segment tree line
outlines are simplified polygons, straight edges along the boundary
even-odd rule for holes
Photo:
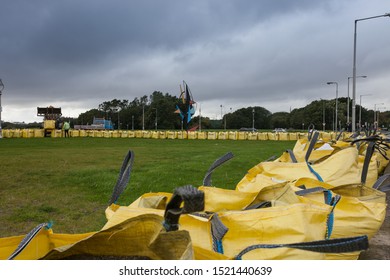
[[[198,115],[191,120],[190,127],[199,126],[203,129],[235,129],[246,128],[267,129],[281,128],[299,130],[304,130],[313,125],[315,129],[336,130],[336,124],[335,117],[336,99],[329,100],[316,100],[301,108],[296,108],[288,112],[280,112],[272,113],[264,107],[258,106],[237,109],[236,111],[222,115],[220,119],[212,119]],[[112,121],[115,129],[131,129],[138,130],[142,129],[151,130],[157,129],[170,130],[182,130],[182,123],[179,114],[175,113],[175,106],[183,101],[177,97],[155,90],[151,95],[134,98],[132,101],[115,99],[101,103],[95,108],[82,113],[76,118],[63,117],[70,121],[72,125],[81,125],[92,124],[94,118],[104,118]],[[374,123],[374,116],[379,122],[379,127],[388,128],[390,124],[390,111],[382,112],[374,112],[356,104],[356,124],[361,119],[362,125],[369,126]],[[346,98],[338,98],[337,123],[337,129],[346,128],[348,121],[348,114],[350,122],[352,117],[352,102]],[[36,127],[39,123],[23,124],[4,123],[2,128],[29,127]],[[347,108],[349,103],[349,115]]]
[[[318,129],[333,130],[338,129],[347,128],[348,124],[348,115],[350,123],[352,118],[352,103],[351,99],[343,98],[337,98],[337,125],[335,118],[336,99],[326,100],[318,100],[314,101],[302,108],[296,108],[288,112],[280,112],[272,113],[264,107],[258,106],[237,109],[236,111],[222,115],[220,119],[212,119],[198,115],[192,119],[190,126],[199,126],[203,129],[234,129],[247,128],[266,129],[283,128],[288,129],[305,130],[311,125]],[[156,129],[182,129],[181,117],[175,112],[175,105],[182,101],[178,98],[167,93],[164,94],[159,91],[155,91],[149,96],[144,95],[140,98],[136,98],[132,101],[115,99],[101,103],[98,107],[81,114],[74,120],[74,124],[92,124],[94,116],[109,119],[113,122],[115,129],[147,129],[149,130]],[[360,118],[362,125],[369,126],[374,123],[374,116],[379,122],[379,127],[388,128],[390,124],[390,111],[382,112],[367,109],[356,104],[356,122],[358,127]],[[349,104],[349,113],[346,105]]]

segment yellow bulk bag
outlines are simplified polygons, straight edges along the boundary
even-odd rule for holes
[[[106,129],[103,133],[103,137],[106,138],[111,138],[113,134],[112,135],[112,131],[106,131]]]
[[[93,130],[87,130],[87,136],[90,137],[95,137],[95,131]]]
[[[80,137],[87,137],[87,135],[88,135],[86,130],[79,130],[79,133]]]
[[[191,140],[196,139],[197,139],[198,134],[197,133],[196,131],[189,131],[187,134],[187,138],[189,139],[193,139]]]
[[[44,136],[44,130],[42,129],[34,129],[34,137],[37,138],[43,138]]]
[[[209,134],[204,131],[199,131],[195,133],[197,134],[195,135],[197,135],[195,139],[198,139],[203,140],[207,139],[207,135]],[[212,136],[216,136],[214,135],[216,134],[212,135]]]
[[[290,182],[303,177],[318,179],[316,174],[319,174],[324,181],[335,186],[347,184],[360,183],[360,170],[358,164],[358,153],[354,146],[340,151],[332,156],[321,162],[311,166],[304,162],[293,163],[289,162],[262,162],[250,169],[241,181],[237,184],[236,189],[240,191],[248,191],[253,192],[256,187],[261,184],[258,175],[263,175],[272,178],[277,181],[288,181]]]
[[[237,140],[238,136],[238,132],[236,131],[229,131],[228,134],[228,139],[231,140]]]
[[[180,139],[187,139],[187,132],[185,131],[178,131],[177,134],[177,138]]]
[[[175,131],[168,131],[167,134],[167,139],[176,139],[177,137],[177,132]]]
[[[238,140],[247,140],[247,132],[241,131],[239,131],[238,134]]]
[[[226,140],[230,137],[229,136],[228,132],[219,132],[218,135],[218,139],[221,140]]]
[[[268,139],[271,140],[278,140],[278,134],[277,133],[269,132],[266,134],[268,135]]]
[[[256,132],[249,132],[247,135],[247,140],[258,140],[258,133]]]
[[[3,260],[7,259],[24,260],[35,260],[41,258],[54,248],[77,242],[91,235],[93,233],[75,234],[54,234],[51,228],[51,224],[47,223],[44,223],[39,225],[32,230],[25,236],[17,236],[0,238],[0,259]]]
[[[80,135],[80,131],[78,130],[70,130],[70,136],[73,137],[79,137]]]
[[[134,131],[128,131],[128,138],[136,138],[136,132]]]
[[[152,137],[152,133],[151,131],[142,131],[142,138],[144,138],[148,139]],[[156,138],[158,136],[155,136],[157,134],[153,134]]]
[[[94,136],[94,137],[101,138],[104,136],[104,132],[100,130],[96,130]]]
[[[120,133],[120,137],[123,138],[130,138],[128,136],[128,132],[126,129],[125,131],[121,131]]]
[[[279,132],[279,140],[284,141],[286,141],[290,140],[289,135],[289,133],[285,132]]]
[[[299,134],[290,132],[288,133],[289,135],[289,140],[293,141],[297,141],[298,139],[298,135]]]
[[[360,184],[362,181],[366,186],[370,187],[374,184],[378,177],[378,171],[375,156],[372,157],[376,143],[371,141],[367,147],[367,152],[365,156],[359,155],[358,150],[353,146],[349,146],[314,164],[306,162],[297,162],[296,158],[293,162],[285,162],[288,156],[292,159],[294,154],[286,156],[287,152],[274,162],[262,162],[250,169],[243,179],[237,184],[236,189],[243,191],[247,191],[252,192],[260,188],[264,185],[262,181],[263,177],[268,177],[277,182],[286,181],[290,182],[300,178],[311,178],[326,182],[335,186],[350,184]],[[312,138],[308,150],[305,155],[305,160],[309,159],[312,148],[316,143],[315,138]]]
[[[299,190],[296,194],[302,194],[307,199],[314,200],[318,202],[324,201],[325,190],[329,190],[328,199],[332,199],[335,195],[339,196],[339,200],[333,211],[334,215],[331,238],[339,238],[365,235],[370,239],[378,232],[384,221],[386,212],[386,197],[385,193],[373,188],[366,187],[362,184],[348,185],[335,187],[329,184],[312,179],[306,178],[302,178],[294,182],[293,186],[305,187],[305,190]],[[356,253],[331,254],[326,257],[329,259],[357,259],[360,254]]]
[[[386,194],[382,191],[359,184],[345,185],[336,187],[320,181],[308,178],[302,178],[293,183],[293,186],[304,186],[308,191],[319,187],[319,190],[315,192],[305,194],[305,197],[311,199],[318,201],[323,201],[324,197],[321,189],[329,190],[333,193],[340,196],[340,200],[334,210],[335,219],[333,228],[332,237],[336,238],[350,236],[366,235],[370,238],[375,235],[380,228],[384,220],[386,212]]]
[[[259,134],[258,132],[258,140],[268,140],[268,133],[264,132],[260,132]]]
[[[118,224],[93,233],[79,234],[54,234],[51,230],[41,226],[32,233],[21,243],[15,243],[21,238],[7,238],[2,240],[0,248],[1,255],[1,259],[24,259],[28,260],[39,259],[53,260],[70,259],[152,259],[156,260],[189,259],[194,259],[189,233],[185,231],[178,231],[166,232],[162,226],[163,217],[153,214],[142,214],[132,218],[128,219]]]
[[[207,139],[210,140],[216,140],[217,138],[217,134],[218,133],[214,132],[209,131],[207,134]],[[200,136],[199,132],[198,135],[198,139],[201,139]]]

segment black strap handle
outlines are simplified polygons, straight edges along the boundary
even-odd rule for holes
[[[340,139],[343,134],[345,130],[346,129],[341,129],[339,133],[336,138],[336,141],[340,140]]]
[[[204,210],[204,194],[205,193],[190,185],[176,188],[171,198],[166,207],[164,217],[165,219],[163,223],[164,227],[167,231],[173,231],[178,230],[179,226],[179,219],[181,214],[196,212]]]
[[[362,170],[361,179],[361,183],[364,184],[366,183],[367,176],[370,162],[373,154],[374,152],[375,142],[369,142],[368,147],[367,145],[366,153]]]
[[[310,141],[312,137],[313,133],[315,131],[315,127],[314,124],[310,124],[308,127],[308,140]]]
[[[228,152],[228,153],[217,159],[209,168],[203,180],[203,186],[211,186],[212,182],[212,179],[211,179],[213,171],[226,162],[233,158],[235,156],[230,152]]]
[[[242,259],[242,256],[251,251],[258,249],[271,249],[284,247],[297,249],[321,253],[344,253],[362,251],[368,249],[368,237],[365,235],[362,236],[346,238],[328,239],[316,241],[308,242],[303,242],[287,244],[258,244],[250,246],[241,251],[238,255],[235,256],[235,259]]]
[[[374,189],[376,189],[385,192],[390,191],[390,183],[389,179],[390,177],[390,173],[386,173],[379,177],[372,187]]]
[[[310,156],[312,151],[313,151],[315,145],[317,141],[319,136],[319,132],[318,131],[314,131],[309,143],[309,146],[305,156],[305,161],[308,162]]]
[[[119,174],[118,178],[111,197],[109,201],[109,205],[116,202],[117,201],[119,197],[125,189],[130,180],[130,176],[134,160],[134,152],[130,150],[126,155],[123,161]]]
[[[287,149],[286,152],[288,152],[289,155],[291,160],[293,163],[297,163],[298,162],[292,150],[291,149]]]
[[[24,237],[15,250],[8,258],[8,260],[12,260],[22,252],[33,239],[41,230],[45,228],[47,229],[51,227],[51,224],[49,223],[44,223],[40,224],[33,229]]]

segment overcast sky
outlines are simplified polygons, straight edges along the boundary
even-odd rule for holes
[[[64,116],[78,117],[79,113],[98,107],[100,103],[114,99],[132,99],[158,91],[179,96],[179,86],[183,80],[188,84],[203,116],[221,118],[221,104],[224,113],[251,106],[261,106],[273,112],[284,111],[304,106],[316,99],[332,99],[336,97],[336,85],[326,85],[330,81],[338,82],[338,97],[346,97],[348,77],[352,77],[354,20],[390,13],[390,2],[386,0],[168,0],[161,1],[153,0],[1,0],[0,11],[0,76],[5,86],[1,97],[3,121],[42,121],[42,117],[37,117],[37,107],[61,107]],[[390,110],[390,17],[381,17],[371,20],[359,21],[357,31],[357,75],[367,75],[367,79],[357,78],[356,103],[360,103],[360,95],[371,94],[362,98],[362,106],[371,109],[385,107]],[[350,79],[350,95],[352,98],[352,79]]]

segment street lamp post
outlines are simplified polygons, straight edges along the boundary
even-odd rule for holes
[[[362,94],[364,95],[360,95],[360,103],[359,118],[359,131],[361,128],[361,120],[362,106],[361,104],[362,96],[370,96],[373,94]]]
[[[4,89],[4,85],[1,79],[0,80],[0,140],[2,137],[2,126],[1,121],[2,123],[1,115],[2,109],[1,102],[2,90]]]
[[[155,129],[157,132],[157,108],[153,108],[156,110],[155,123]]]
[[[350,100],[349,89],[350,79],[354,78],[352,77],[348,77],[347,96],[348,97],[347,100],[347,122],[349,125],[350,121],[349,107],[349,98]],[[361,76],[357,76],[356,78],[367,78],[366,74]]]
[[[145,130],[144,121],[145,120],[144,117],[144,109],[145,105],[143,103],[142,108],[142,130]]]
[[[201,112],[201,105],[199,102],[199,131],[201,131],[201,121],[202,117]],[[183,127],[182,128],[183,130]]]
[[[335,84],[336,86],[336,99],[335,103],[336,101],[335,108],[335,130],[338,131],[338,126],[337,122],[338,114],[337,116],[338,112],[338,83],[336,82],[327,82],[328,85]]]
[[[354,36],[353,57],[353,83],[352,90],[353,94],[352,99],[352,132],[355,132],[356,128],[356,77],[356,51],[357,31],[357,22],[381,17],[390,17],[390,13],[386,13],[386,14],[370,17],[358,19],[357,18],[354,22]]]
[[[118,131],[120,128],[120,116],[119,111],[120,113],[120,108],[117,108],[118,116]]]
[[[326,127],[325,118],[325,107],[324,100],[322,100],[323,110],[323,124],[322,122],[323,126],[323,131],[325,131],[325,125]]]
[[[253,107],[252,112],[252,132],[256,131],[255,130],[254,119],[255,110]]]
[[[376,106],[379,105],[384,105],[384,103],[376,103],[378,104],[374,104],[374,129],[377,129],[378,128],[377,123],[376,113],[378,109]]]
[[[132,130],[134,130],[134,115],[132,115]]]
[[[377,128],[381,127],[379,125],[379,120],[380,110],[383,109],[383,110],[387,108],[385,107],[378,107],[377,109],[376,120]]]

